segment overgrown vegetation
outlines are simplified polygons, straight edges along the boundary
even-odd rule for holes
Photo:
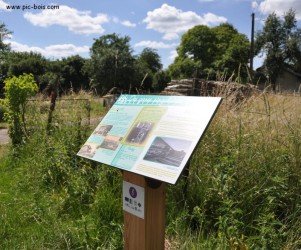
[[[5,94],[5,99],[1,100],[3,105],[5,108],[4,115],[5,119],[9,124],[9,131],[12,142],[14,146],[21,144],[28,135],[27,132],[25,116],[25,109],[28,98],[37,93],[38,87],[34,80],[33,75],[29,74],[23,74],[22,76],[16,77],[7,78],[5,81],[5,88],[4,86]]]
[[[301,184],[300,180],[301,158],[301,109],[296,107],[300,105],[300,97],[270,95],[262,94],[251,99],[245,103],[229,110],[224,105],[208,132],[203,142],[194,155],[189,179],[188,190],[185,195],[181,194],[181,185],[170,193],[182,195],[172,196],[175,209],[173,214],[169,215],[172,222],[174,217],[178,217],[176,226],[180,228],[180,233],[176,230],[176,237],[180,242],[179,246],[185,245],[187,249],[217,249],[221,248],[240,249],[299,249],[301,245],[300,217],[301,209]],[[181,216],[177,213],[180,203],[185,211]],[[186,233],[189,238],[188,242],[180,236]],[[171,230],[175,231],[172,225]]]
[[[190,172],[187,182],[182,177],[177,185],[168,187],[166,236],[173,249],[299,249],[301,245],[301,142],[301,112],[300,97],[260,94],[234,107],[229,105],[226,99],[194,155],[191,161]],[[0,154],[0,248],[33,249],[49,248],[54,249],[98,248],[103,249],[122,249],[123,221],[121,199],[121,171],[75,156],[77,152],[92,130],[88,126],[77,122],[79,116],[86,117],[84,106],[61,102],[61,108],[57,107],[52,133],[46,137],[43,108],[40,104],[39,112],[29,112],[29,116],[36,114],[33,120],[42,122],[39,130],[33,131],[27,143],[13,151],[1,146]],[[70,115],[66,118],[70,123],[63,122],[64,107]]]
[[[95,40],[91,49],[91,60],[77,56],[51,61],[36,53],[13,52],[0,40],[0,96],[5,82],[5,97],[0,106],[0,127],[8,125],[3,124],[4,113],[9,124],[12,145],[0,146],[0,249],[123,249],[123,223],[121,199],[121,171],[75,156],[91,132],[90,123],[96,124],[104,113],[101,100],[79,91],[83,89],[104,95],[113,86],[124,92],[137,93],[141,92],[161,91],[172,77],[204,77],[210,79],[239,79],[240,83],[248,78],[246,64],[248,57],[248,39],[229,24],[222,24],[216,27],[196,26],[183,35],[178,51],[178,56],[168,70],[162,70],[161,60],[156,50],[146,48],[138,55],[134,55],[129,43],[130,38],[112,34],[102,36]],[[234,106],[231,96],[226,98],[203,140],[192,157],[189,177],[180,179],[177,185],[168,187],[166,237],[172,249],[301,249],[301,108],[300,97],[261,93]],[[258,51],[263,48],[267,53],[266,66],[270,67],[270,79],[273,72],[280,73],[280,67],[288,65],[299,72],[300,60],[300,32],[296,25],[294,13],[290,12],[283,22],[272,13],[267,19],[262,37],[258,41]],[[43,92],[51,95],[51,101],[41,94],[33,99],[28,100],[37,90],[36,81]],[[0,31],[6,37],[11,34],[4,24],[0,24]],[[282,63],[273,64],[275,58]],[[275,27],[282,32],[272,32]],[[61,93],[69,95],[61,97]]]

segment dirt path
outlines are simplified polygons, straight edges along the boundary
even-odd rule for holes
[[[5,144],[9,143],[9,139],[10,141],[8,133],[8,129],[0,129],[0,146],[1,144]]]

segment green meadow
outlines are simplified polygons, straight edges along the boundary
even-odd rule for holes
[[[233,103],[230,98],[225,98],[210,126],[191,159],[189,177],[181,177],[177,184],[168,186],[167,196],[166,249],[301,249],[301,96],[259,93],[240,103]],[[69,101],[58,100],[53,116],[51,129],[47,131],[46,116],[49,104],[41,98],[27,102],[26,117],[28,136],[25,143],[15,147],[9,144],[0,146],[0,249],[123,249],[123,216],[121,196],[122,180],[121,171],[101,164],[81,158],[75,155],[106,111],[102,106],[102,100],[83,93],[80,96],[66,96]]]

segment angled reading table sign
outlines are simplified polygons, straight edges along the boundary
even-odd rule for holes
[[[194,150],[208,126],[221,102],[221,97],[158,96],[152,95],[121,95],[79,151],[77,155],[124,170],[123,175],[123,207],[125,211],[125,249],[164,249],[165,209],[165,183],[175,184]],[[147,184],[150,179],[164,182],[157,188],[151,187]]]
[[[219,97],[197,97],[175,96],[130,95],[129,95],[121,95],[114,105],[96,128],[85,144],[78,153],[78,155],[96,161],[134,173],[172,184],[175,184],[188,160],[212,118],[221,100]]]

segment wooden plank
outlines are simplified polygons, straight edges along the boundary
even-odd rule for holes
[[[123,180],[142,187],[145,189],[145,218],[143,219],[124,211],[124,249],[129,250],[159,250],[164,249],[165,237],[165,207],[166,185],[167,184],[163,183],[157,188],[153,188],[149,187],[144,177],[130,172],[124,171],[123,174]]]
[[[148,187],[146,189],[146,217],[145,215],[146,221],[146,249],[154,249],[163,250],[165,241],[165,210],[166,184],[162,182],[161,186],[155,189]]]
[[[145,246],[146,233],[145,229],[145,220],[138,217],[125,211],[124,212],[124,249],[127,250],[140,250],[146,249]],[[145,178],[142,176],[125,171],[123,171],[123,180],[142,187],[145,188],[146,185]]]
[[[129,250],[140,250],[147,249],[146,246],[146,234],[145,221],[142,219],[136,216],[124,211],[124,249]]]

